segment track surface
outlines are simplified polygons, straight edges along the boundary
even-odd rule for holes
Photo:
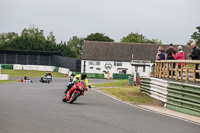
[[[33,84],[13,83],[0,84],[0,133],[200,133],[200,126],[192,123],[187,122],[177,119],[139,109],[115,100],[100,93],[94,90],[90,90],[85,93],[85,96],[79,97],[74,104],[63,103],[61,99],[64,93],[65,87],[68,81],[67,79],[53,79],[52,84],[39,83],[36,79]],[[89,82],[104,82],[107,80],[89,80]]]

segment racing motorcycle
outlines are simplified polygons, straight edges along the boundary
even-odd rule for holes
[[[43,83],[48,83],[52,82],[52,76],[51,75],[47,75],[45,78],[41,77],[41,79],[39,81]]]
[[[63,96],[62,101],[65,102],[74,103],[72,102],[76,101],[77,98],[82,95],[84,96],[84,91],[87,91],[86,85],[85,81],[81,80],[80,82],[74,84],[70,90]],[[90,88],[91,88],[91,86],[87,86]]]

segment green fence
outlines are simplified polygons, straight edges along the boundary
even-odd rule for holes
[[[119,74],[113,73],[113,79],[128,79],[129,76],[131,76],[131,74]]]
[[[92,73],[87,73],[87,78],[101,79],[104,79],[104,74]],[[76,75],[81,74],[81,72],[72,72]]]
[[[4,69],[13,69],[13,65],[7,64],[1,64],[1,68]]]
[[[177,111],[193,115],[198,116],[200,117],[200,86],[193,85],[181,83],[173,82],[169,82],[168,89],[167,99],[166,108],[172,109]]]

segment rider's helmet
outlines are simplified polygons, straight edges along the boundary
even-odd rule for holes
[[[87,73],[85,72],[84,71],[81,75],[81,80],[83,80],[87,77]]]

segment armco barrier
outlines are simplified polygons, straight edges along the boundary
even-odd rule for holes
[[[141,81],[140,86],[140,92],[148,95],[151,95],[150,90],[151,86],[150,88],[150,80],[151,82],[150,78],[141,77],[141,79],[140,83]]]
[[[166,96],[168,92],[167,91],[167,81],[155,78],[147,78],[141,77],[141,85],[140,87],[141,93],[144,93],[151,96],[152,97],[161,101],[165,102],[167,101]]]
[[[61,68],[61,66],[58,71],[60,73],[65,74],[69,74],[69,69],[65,68]]]
[[[168,88],[167,101],[165,105],[165,107],[171,109],[181,112],[193,115],[198,116],[200,117],[200,86],[193,85],[180,83],[174,82],[169,82]]]
[[[18,64],[14,64],[16,65],[13,65],[13,70],[22,70],[23,69],[22,65]]]
[[[193,85],[189,84],[174,82],[169,82],[161,79],[153,78],[147,78],[141,77],[141,85],[140,87],[141,93],[144,93],[151,96],[152,97],[162,101],[165,103],[165,107],[170,109],[185,113],[193,115],[198,116],[200,117],[200,86]]]
[[[155,98],[161,101],[165,102],[167,101],[166,96],[167,98],[167,94],[168,92],[167,91],[168,81],[162,80],[163,79],[153,78],[149,78],[151,79],[150,84],[151,88],[150,89],[151,97]]]

